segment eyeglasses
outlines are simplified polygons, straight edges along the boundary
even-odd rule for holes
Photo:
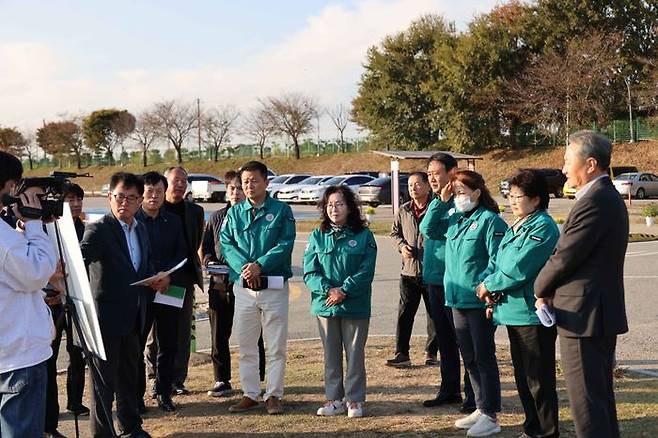
[[[345,207],[345,203],[339,202],[331,204],[327,204],[327,209],[341,209]]]
[[[121,203],[126,202],[130,204],[132,204],[138,201],[141,197],[139,196],[135,196],[133,195],[127,196],[121,193],[118,194],[112,193],[112,195],[118,203]]]
[[[510,195],[512,194],[508,195],[508,199],[509,198],[511,202],[512,200],[516,202],[520,201],[520,199],[521,199],[527,196],[528,195]]]

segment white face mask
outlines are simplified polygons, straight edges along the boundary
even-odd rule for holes
[[[465,213],[469,212],[474,209],[477,205],[477,203],[471,200],[470,196],[466,195],[458,195],[454,197],[455,206],[456,210],[460,212]]]

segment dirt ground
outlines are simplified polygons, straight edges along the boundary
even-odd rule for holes
[[[367,349],[368,391],[365,418],[350,419],[345,416],[326,418],[315,417],[315,411],[324,401],[322,348],[319,341],[290,341],[286,377],[285,414],[280,416],[268,416],[264,408],[244,414],[230,414],[227,407],[239,400],[240,392],[228,398],[212,398],[205,393],[212,385],[212,368],[207,355],[195,355],[187,383],[191,395],[174,397],[180,409],[171,415],[160,411],[152,400],[147,400],[148,411],[144,418],[144,428],[155,437],[357,437],[361,438],[385,436],[400,437],[465,437],[465,432],[454,428],[453,422],[460,417],[456,405],[431,409],[422,407],[422,401],[435,395],[439,378],[439,368],[420,365],[400,370],[384,366],[384,361],[394,353],[394,338],[370,338]],[[615,385],[622,437],[654,437],[658,435],[658,378],[640,377],[622,372],[618,373]],[[523,414],[514,383],[509,353],[505,347],[499,347],[498,354],[501,376],[503,409],[500,418],[503,430],[499,437],[517,437],[522,431]],[[560,428],[562,437],[575,437],[563,380],[558,368],[558,386],[560,405]],[[412,342],[412,361],[422,364],[423,352],[422,338],[413,337]],[[71,415],[63,413],[60,419],[60,431],[70,437],[75,436]],[[65,375],[59,376],[60,404],[65,407]],[[237,352],[233,351],[234,387],[240,386],[237,371]],[[80,422],[81,436],[89,436],[88,422],[86,418]]]

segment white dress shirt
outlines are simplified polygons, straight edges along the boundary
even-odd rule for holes
[[[50,311],[44,300],[44,294],[41,289],[45,286],[56,269],[57,257],[55,249],[51,241],[44,231],[42,222],[38,220],[28,221],[23,232],[13,229],[4,221],[0,219],[0,373],[3,373],[36,365],[46,360],[52,355],[51,344],[54,334],[54,328]]]

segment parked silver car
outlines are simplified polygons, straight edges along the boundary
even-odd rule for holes
[[[306,174],[285,174],[277,176],[270,180],[267,189],[267,191],[271,197],[276,198],[278,197],[278,192],[282,189],[294,184],[297,184],[303,180],[311,176],[312,175]]]
[[[290,203],[299,202],[299,195],[300,191],[306,188],[312,188],[320,185],[334,177],[330,175],[323,175],[321,176],[312,176],[307,178],[296,184],[293,184],[287,187],[282,188],[279,190],[277,198],[282,201]]]
[[[638,199],[642,199],[655,196],[658,196],[658,176],[650,173],[635,172],[631,173],[624,173],[616,177],[613,181],[614,186],[622,196],[627,197],[630,195]]]
[[[357,195],[360,186],[375,179],[374,177],[366,175],[339,175],[341,176],[336,176],[330,179],[321,185],[302,189],[299,194],[299,201],[307,203],[315,203],[322,199],[325,191],[329,186],[338,185],[346,185]]]

